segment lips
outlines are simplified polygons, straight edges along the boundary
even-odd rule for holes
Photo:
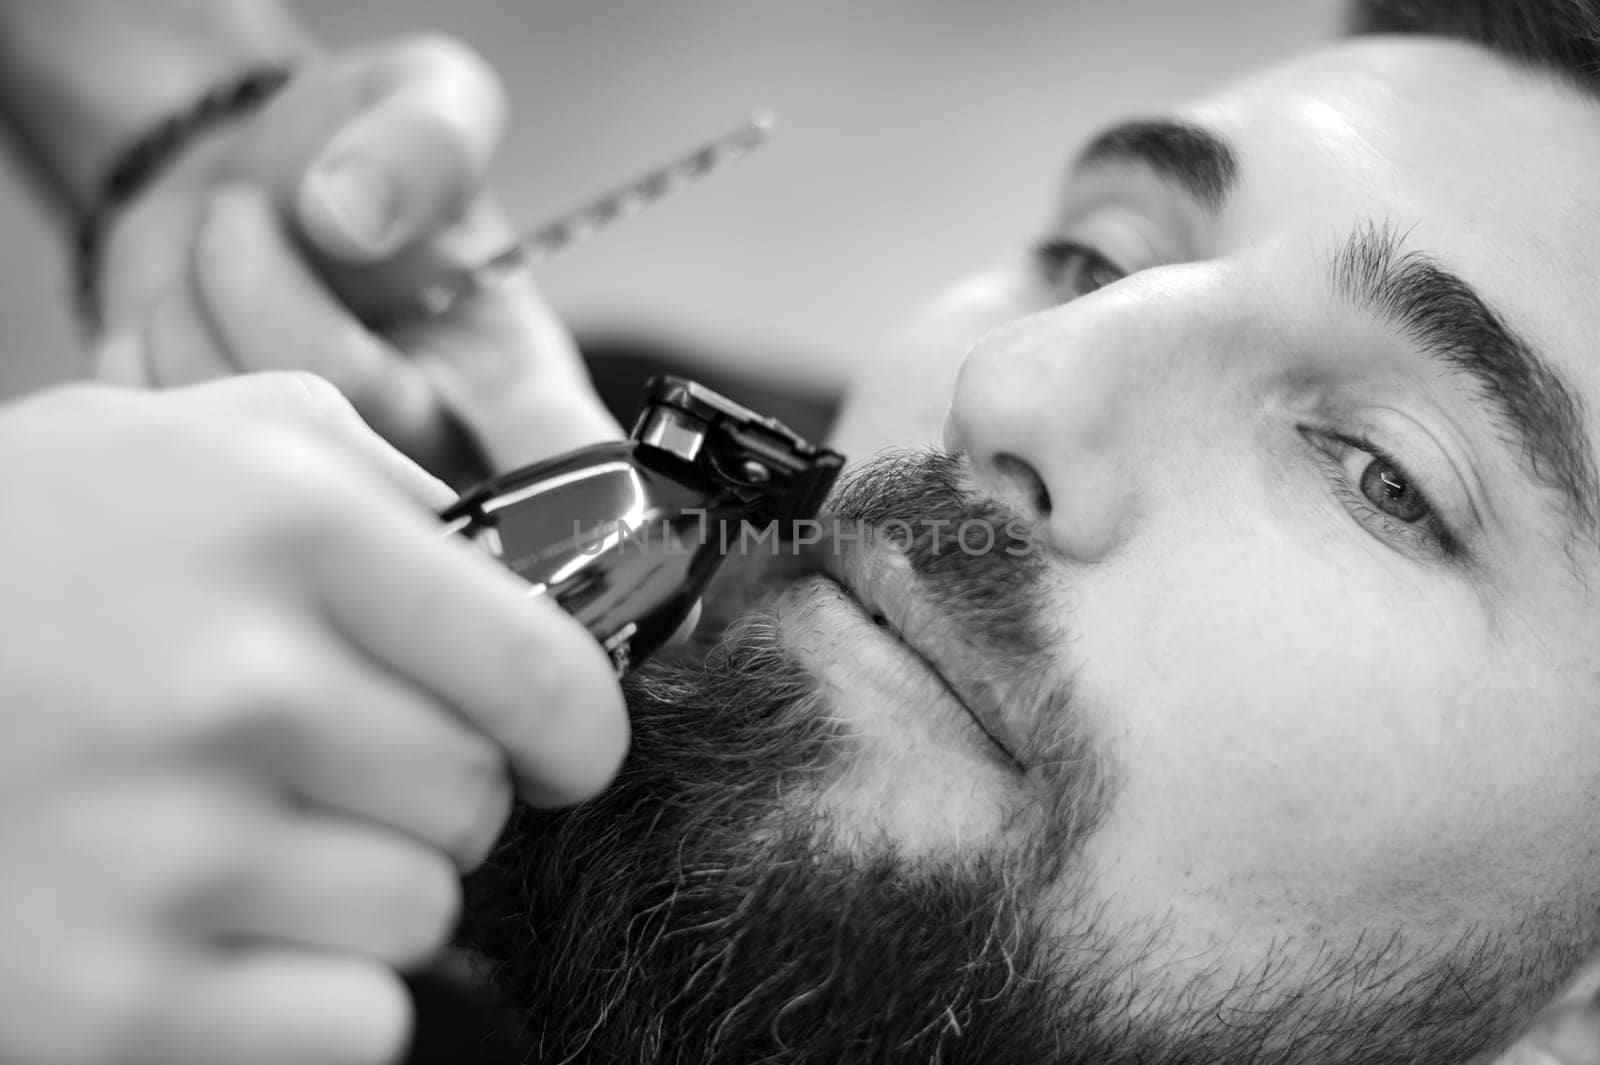
[[[997,667],[965,640],[953,619],[933,604],[906,557],[898,550],[869,540],[866,548],[851,547],[831,552],[824,564],[825,572],[876,621],[915,653],[973,718],[980,728],[1009,760],[1020,765],[1020,731],[1007,714],[1006,690],[1014,685],[993,677]]]

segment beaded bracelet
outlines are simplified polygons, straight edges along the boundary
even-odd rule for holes
[[[199,136],[228,121],[249,113],[267,101],[289,81],[292,71],[288,66],[274,64],[255,67],[207,92],[185,110],[166,118],[126,148],[109,171],[99,193],[79,223],[76,236],[74,272],[76,301],[81,319],[93,330],[101,325],[99,270],[110,219],[148,186]]]

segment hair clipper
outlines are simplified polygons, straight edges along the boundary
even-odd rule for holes
[[[675,377],[656,377],[648,383],[629,439],[597,445],[499,476],[472,491],[441,515],[450,530],[474,540],[529,582],[533,594],[549,595],[590,631],[610,655],[620,676],[650,656],[682,625],[744,525],[771,527],[784,539],[795,522],[814,518],[843,467],[843,455],[812,445],[780,423],[733,402],[703,385]]]

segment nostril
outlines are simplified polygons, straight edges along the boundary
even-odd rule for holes
[[[1026,501],[1031,510],[1031,515],[1037,520],[1047,520],[1052,512],[1052,502],[1049,490],[1042,478],[1034,468],[1024,460],[1012,454],[1003,453],[996,456],[993,461],[1000,478],[1006,482],[1012,493]]]
[[[1048,519],[1052,512],[1052,503],[1050,494],[1042,479],[1034,474],[1034,489],[1033,500],[1040,520]]]

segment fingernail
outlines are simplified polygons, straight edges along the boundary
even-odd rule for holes
[[[345,157],[318,166],[310,176],[308,192],[311,202],[317,206],[352,252],[369,254],[387,252],[396,219],[395,186],[379,168],[360,158]]]

